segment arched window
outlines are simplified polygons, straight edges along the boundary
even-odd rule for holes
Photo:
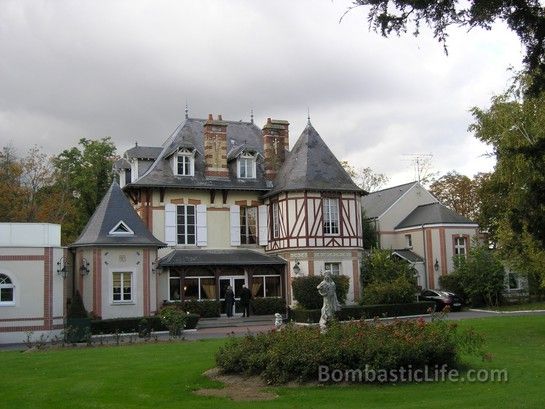
[[[0,274],[0,305],[12,305],[14,302],[14,286],[11,280],[8,276],[4,274]]]

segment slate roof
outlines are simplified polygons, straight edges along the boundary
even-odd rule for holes
[[[132,158],[145,159],[156,159],[162,151],[163,149],[159,147],[140,146],[136,145],[136,146],[127,150],[124,155],[128,159]]]
[[[167,245],[155,238],[145,225],[131,205],[118,184],[114,181],[110,187],[79,237],[70,247],[97,246],[139,246],[166,247]],[[108,233],[117,226],[120,221],[133,231],[134,235],[112,235]]]
[[[421,205],[416,208],[394,228],[396,229],[433,224],[451,224],[476,225],[476,223],[457,213],[445,206],[439,203],[430,203],[432,204]]]
[[[413,186],[419,182],[411,182],[405,184],[373,192],[363,197],[362,202],[363,209],[364,209],[366,218],[377,218],[382,215],[385,211]]]
[[[121,158],[114,162],[114,168],[118,170],[123,169],[131,169],[131,166],[129,162],[124,158]]]
[[[398,249],[393,251],[393,254],[395,254],[404,259],[412,263],[420,262],[424,262],[424,259],[420,256],[411,250],[409,249]]]
[[[162,146],[161,151],[156,160],[145,174],[135,182],[127,186],[140,186],[217,189],[268,191],[272,187],[271,183],[266,181],[262,161],[258,160],[256,168],[256,179],[237,179],[236,162],[229,162],[229,177],[205,177],[204,172],[205,168],[204,159],[204,131],[203,126],[208,120],[202,119],[188,118],[178,126]],[[227,134],[228,150],[234,150],[243,145],[247,149],[263,154],[263,141],[260,128],[251,122],[233,121],[223,121],[227,126]],[[195,162],[195,171],[194,176],[175,176],[166,159],[180,147],[196,149]]]
[[[161,267],[188,266],[213,265],[283,265],[287,262],[280,257],[267,255],[259,252],[247,249],[227,250],[205,250],[201,249],[195,250],[175,250],[160,259],[157,264]]]
[[[366,193],[355,184],[351,178],[314,128],[309,122],[282,165],[273,184],[273,189],[264,196],[270,196],[283,191],[294,191],[309,190],[357,192],[362,194]]]

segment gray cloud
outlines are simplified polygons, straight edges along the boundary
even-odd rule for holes
[[[490,168],[492,161],[479,158],[487,148],[473,140],[466,130],[471,120],[468,110],[473,105],[486,105],[491,95],[502,90],[508,78],[507,65],[520,62],[520,47],[515,36],[500,25],[490,32],[452,31],[448,58],[430,36],[384,39],[368,31],[363,10],[355,10],[339,25],[338,19],[350,2],[325,0],[292,2],[216,1],[115,1],[111,2],[65,1],[0,2],[0,143],[13,143],[21,152],[36,142],[52,154],[76,143],[79,138],[111,136],[122,151],[135,142],[159,145],[183,118],[185,101],[189,100],[191,115],[202,118],[212,111],[230,119],[248,119],[252,107],[259,125],[270,116],[291,121],[292,144],[305,125],[307,105],[311,110],[312,122],[339,158],[389,174],[395,184],[413,178],[410,166],[403,158],[403,153],[432,152],[437,170],[458,169],[469,174]]]

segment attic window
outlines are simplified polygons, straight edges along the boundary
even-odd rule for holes
[[[120,236],[134,235],[134,232],[122,221],[120,221],[114,228],[110,230],[109,235]]]
[[[248,152],[243,152],[238,159],[237,168],[238,166],[238,178],[253,179],[256,177],[256,156]]]
[[[180,149],[177,154],[175,158],[175,174],[182,176],[194,176],[194,152],[190,150],[186,149]]]

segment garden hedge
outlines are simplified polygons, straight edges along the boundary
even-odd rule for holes
[[[364,305],[358,305],[344,306],[336,314],[338,320],[343,321],[362,319],[371,319],[375,317],[397,317],[409,315],[419,315],[428,313],[431,307],[432,311],[435,307],[435,302],[424,301],[405,304]],[[288,319],[296,322],[309,323],[315,323],[319,321],[321,314],[321,309],[301,309],[297,308],[289,310]]]
[[[312,276],[296,277],[292,282],[293,295],[295,300],[305,309],[312,309],[321,308],[323,301],[323,297],[317,292],[317,287],[324,278],[323,276],[318,275],[316,276]],[[336,293],[338,301],[342,304],[345,303],[349,286],[349,277],[342,275],[331,276],[336,285]]]
[[[127,333],[139,333],[146,329],[148,333],[152,331],[164,331],[169,330],[161,323],[161,319],[159,315],[156,316],[122,318],[99,320],[91,320],[91,332],[93,335],[102,334]],[[186,321],[185,329],[195,329],[199,320],[199,316],[195,314],[189,314]]]
[[[172,305],[176,305],[185,311],[190,313],[199,315],[202,318],[212,318],[220,316],[220,301],[214,300],[187,300],[180,302],[164,302],[162,306]]]
[[[251,306],[251,310],[254,315],[271,315],[277,313],[284,314],[286,310],[286,304],[285,299],[281,298],[255,298],[250,301]]]

